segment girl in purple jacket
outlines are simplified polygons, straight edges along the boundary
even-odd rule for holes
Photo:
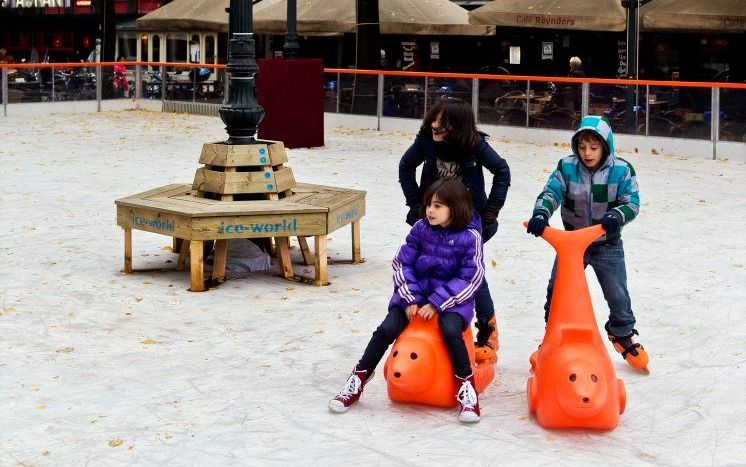
[[[397,338],[415,315],[430,319],[436,316],[454,368],[460,389],[456,397],[460,405],[460,421],[468,423],[479,421],[480,410],[471,366],[462,333],[471,322],[474,314],[474,295],[482,283],[484,268],[480,217],[474,210],[468,189],[459,180],[441,180],[432,184],[424,194],[423,217],[415,223],[393,261],[394,277],[394,292],[390,301],[386,318],[373,334],[363,354],[342,389],[327,405],[334,412],[344,412],[361,397],[365,384],[373,377],[375,368],[389,347]]]

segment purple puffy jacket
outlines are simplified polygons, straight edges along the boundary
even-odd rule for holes
[[[420,219],[411,229],[406,239],[406,243],[400,247],[393,261],[394,277],[394,292],[389,304],[389,309],[396,307],[406,308],[410,304],[424,305],[429,303],[435,306],[439,312],[458,312],[464,320],[465,326],[470,325],[474,311],[474,295],[480,286],[484,276],[483,248],[481,233],[481,220],[475,212],[465,231],[431,226],[426,219]]]

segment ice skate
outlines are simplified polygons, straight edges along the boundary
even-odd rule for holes
[[[376,372],[372,371],[369,376],[367,370],[359,370],[355,367],[344,386],[335,397],[328,402],[329,409],[339,413],[346,412],[352,405],[358,401],[363,391],[365,385]]]
[[[475,325],[477,329],[477,340],[475,343],[475,360],[477,364],[495,364],[497,361],[497,352],[499,348],[498,333],[495,315],[487,322],[477,320]]]
[[[616,351],[620,353],[629,365],[646,373],[649,373],[648,365],[649,361],[649,356],[642,345],[633,341],[633,336],[638,334],[637,330],[633,329],[629,335],[625,336],[615,336],[610,332],[608,322],[605,326],[609,339],[613,344]]]

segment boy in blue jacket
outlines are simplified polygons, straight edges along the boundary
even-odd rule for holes
[[[554,211],[561,207],[561,216],[566,230],[574,230],[601,223],[606,233],[587,248],[584,257],[584,266],[592,265],[610,310],[609,318],[605,325],[608,336],[615,348],[631,366],[646,371],[649,358],[644,348],[633,340],[633,336],[639,333],[634,328],[636,322],[627,288],[627,279],[621,231],[623,226],[632,221],[639,212],[639,193],[636,174],[631,164],[615,155],[612,131],[608,123],[603,117],[587,116],[581,122],[571,141],[573,155],[561,159],[538,198],[534,207],[532,217],[527,226],[527,232],[540,237]],[[555,260],[548,286],[544,321],[548,320],[557,264]]]

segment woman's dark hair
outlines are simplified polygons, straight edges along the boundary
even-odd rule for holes
[[[451,216],[450,221],[449,228],[456,230],[462,230],[466,229],[473,216],[473,205],[471,196],[467,188],[461,181],[453,179],[435,181],[426,191],[423,198],[423,205],[421,209],[421,216],[425,217],[426,210],[433,197],[437,197],[438,202],[449,207]]]
[[[447,98],[439,101],[427,111],[420,129],[420,135],[431,135],[432,129],[431,124],[440,117],[440,125],[448,131],[446,139],[457,144],[462,148],[466,150],[472,150],[476,144],[478,132],[477,131],[475,118],[471,105],[461,99],[451,98]]]

